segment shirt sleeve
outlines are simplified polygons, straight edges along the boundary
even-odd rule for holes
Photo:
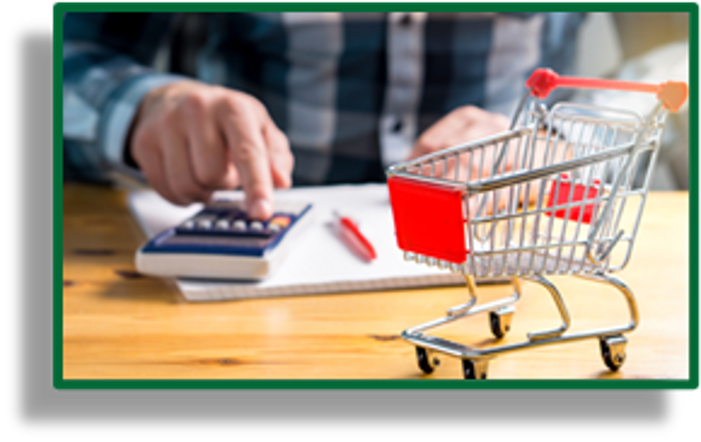
[[[134,177],[141,177],[140,171],[125,162],[125,149],[131,124],[141,100],[152,89],[185,78],[179,76],[160,73],[150,67],[161,44],[167,36],[175,14],[77,13],[64,16],[63,55],[63,132],[65,169],[68,175],[87,180],[107,182],[116,175],[124,174]]]

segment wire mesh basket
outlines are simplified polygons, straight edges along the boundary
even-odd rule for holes
[[[687,96],[686,84],[672,81],[658,85],[610,80],[563,77],[547,69],[537,69],[526,82],[527,89],[507,132],[426,155],[388,168],[388,183],[398,244],[406,259],[464,274],[470,296],[468,303],[449,309],[446,317],[405,331],[403,337],[416,346],[420,369],[428,373],[433,372],[437,352],[462,358],[465,378],[486,378],[487,361],[496,355],[533,346],[589,338],[599,338],[605,364],[614,371],[624,363],[626,339],[623,334],[637,327],[638,309],[631,290],[620,280],[610,275],[624,268],[631,256],[668,112],[679,110]],[[428,330],[467,316],[488,311],[493,334],[499,339],[507,332],[521,292],[519,278],[540,283],[552,296],[563,322],[558,329],[529,333],[526,342],[480,349],[424,334]],[[611,284],[625,296],[632,318],[626,326],[567,334],[571,317],[557,288],[544,276],[575,275]],[[657,94],[659,102],[647,116],[630,110],[612,109],[574,103],[559,103],[548,109],[541,100],[557,87],[616,89]],[[474,277],[510,277],[515,290],[511,297],[478,306]]]

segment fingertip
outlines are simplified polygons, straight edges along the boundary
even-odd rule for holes
[[[267,219],[271,217],[273,213],[272,203],[268,200],[263,198],[258,198],[248,202],[247,212],[250,218],[259,220],[263,220]]]

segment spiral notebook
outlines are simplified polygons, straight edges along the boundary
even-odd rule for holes
[[[402,252],[396,243],[387,187],[381,184],[366,184],[299,188],[276,192],[276,200],[292,199],[309,201],[315,206],[313,223],[292,247],[284,263],[277,272],[265,280],[253,282],[214,280],[176,279],[176,285],[188,301],[212,301],[266,297],[341,293],[423,287],[459,285],[465,284],[462,276],[448,271],[404,261]],[[200,210],[200,204],[183,207],[173,206],[151,190],[142,190],[129,193],[129,208],[148,239],[162,231],[178,224]],[[330,225],[335,210],[354,219],[377,251],[377,258],[369,263],[360,260],[336,237]]]

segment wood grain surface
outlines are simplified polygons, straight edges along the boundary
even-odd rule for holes
[[[402,330],[444,315],[446,309],[467,300],[465,287],[405,290],[206,303],[187,303],[170,281],[142,276],[135,271],[132,256],[144,238],[127,210],[125,192],[102,187],[68,184],[64,186],[63,309],[64,379],[460,379],[460,361],[444,357],[440,367],[428,377],[417,369],[414,348],[399,337]],[[629,285],[639,301],[641,323],[638,329],[628,335],[627,361],[619,372],[608,372],[602,361],[596,339],[546,347],[503,355],[489,362],[489,379],[581,379],[602,378],[687,379],[689,375],[689,282],[688,193],[651,193],[630,264],[617,275]],[[573,331],[624,324],[628,321],[626,302],[613,288],[574,277],[552,277],[569,306]],[[540,287],[526,281],[510,333],[499,343],[523,341],[526,332],[558,326],[558,314],[548,294]],[[465,344],[494,344],[485,314],[451,324],[437,334]],[[480,301],[510,294],[510,286],[479,286]]]

